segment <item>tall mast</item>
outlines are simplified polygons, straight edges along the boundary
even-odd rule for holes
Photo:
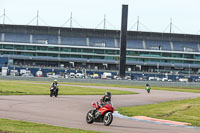
[[[106,28],[106,15],[104,13],[104,31]]]
[[[39,15],[39,11],[37,9],[37,27],[38,25]]]
[[[70,28],[72,28],[72,13],[71,11],[70,23]]]
[[[170,33],[172,33],[172,17],[170,20]]]
[[[137,24],[137,31],[139,31],[139,17],[138,15]]]
[[[5,24],[5,17],[6,13],[5,15],[5,10],[4,8],[3,20],[3,24]]]

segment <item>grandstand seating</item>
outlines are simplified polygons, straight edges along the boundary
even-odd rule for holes
[[[145,40],[145,46],[144,48],[142,40],[130,39],[128,39],[127,42],[127,48],[130,49],[144,49],[146,46],[146,49],[157,50],[164,50],[171,51],[170,41],[161,41],[149,40]],[[108,37],[88,37],[89,39],[89,46],[102,47],[116,47],[115,40],[114,38]],[[32,34],[32,43],[39,43],[54,44],[58,44],[58,36],[56,35]],[[174,51],[196,52],[200,52],[199,51],[197,43],[183,42],[173,42],[173,47]],[[6,32],[5,35],[4,41],[7,42],[15,42],[30,43],[30,34],[12,33],[10,33]],[[86,43],[86,37],[80,37],[82,36],[77,37],[73,36],[61,36],[61,44],[68,45],[83,46],[87,46]],[[119,39],[117,39],[117,47],[121,47],[119,46],[120,44]],[[2,33],[0,33],[0,36],[2,42],[2,38],[1,37]]]
[[[82,46],[86,46],[86,38],[84,37],[78,37],[66,36],[62,36],[61,39],[61,44],[71,45]]]
[[[4,41],[7,42],[23,42],[21,43],[26,42],[30,42],[30,35],[29,34],[25,34],[13,33],[5,33],[5,36]]]
[[[103,44],[105,47],[115,47],[114,40],[114,38],[99,37],[91,37],[89,38],[90,46],[100,46],[102,44],[101,48],[102,46],[103,48]]]
[[[128,39],[127,42],[127,48],[132,49],[144,49],[143,46],[142,40],[138,40]]]
[[[54,35],[43,35],[35,34],[37,35],[33,34],[32,37],[33,40],[31,41],[34,43],[39,43],[54,44],[58,44],[58,36]]]
[[[198,49],[198,47],[196,43],[181,42],[173,42],[174,48],[175,51],[179,51],[192,52],[199,52]]]
[[[146,42],[146,49],[159,50],[165,50],[170,51],[171,50],[170,43],[169,41],[159,41],[148,40],[144,41]]]

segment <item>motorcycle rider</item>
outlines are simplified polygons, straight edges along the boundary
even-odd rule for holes
[[[95,115],[95,113],[97,110],[98,109],[105,106],[107,103],[107,102],[111,102],[111,96],[112,96],[110,92],[105,92],[105,94],[97,103],[96,108],[94,108],[93,113],[92,113],[94,117]]]
[[[55,88],[57,95],[58,93],[58,83],[56,79],[55,79],[51,85],[50,88],[50,90],[54,90]]]
[[[102,98],[102,99],[99,100],[99,106],[101,107],[106,106],[104,105],[108,102],[111,102],[111,93],[109,92],[105,92],[105,94]]]
[[[146,89],[149,94],[150,92],[151,87],[150,86],[147,82],[146,87]]]

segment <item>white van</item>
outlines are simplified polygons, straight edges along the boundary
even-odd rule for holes
[[[112,73],[104,72],[101,78],[104,79],[112,79]]]

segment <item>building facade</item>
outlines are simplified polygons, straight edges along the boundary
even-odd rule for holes
[[[120,42],[120,31],[116,30],[83,29],[77,28],[69,28],[53,27],[37,26],[15,25],[0,25],[0,58],[8,58],[8,65],[15,66],[24,66],[47,67],[60,67],[60,66],[68,68],[81,68],[101,70],[119,70]],[[129,71],[156,72],[178,72],[196,74],[200,71],[200,35],[171,34],[167,33],[143,32],[128,31],[127,36],[127,49],[126,70]]]

